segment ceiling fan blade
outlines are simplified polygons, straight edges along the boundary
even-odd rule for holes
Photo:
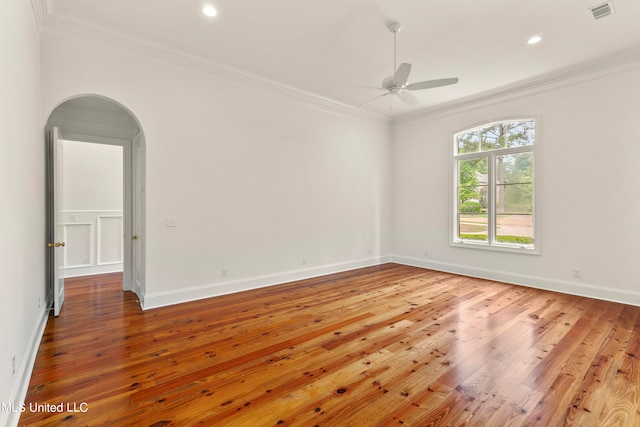
[[[357,108],[360,108],[378,98],[386,96],[390,94],[390,92],[386,92],[386,93],[379,95],[376,96],[357,106]]]
[[[398,96],[401,100],[410,105],[418,105],[419,103],[417,99],[409,92],[405,91],[400,91],[399,93],[398,91]]]
[[[408,63],[402,63],[398,68],[393,76],[393,80],[396,85],[401,86],[406,84],[410,73],[412,65]]]
[[[459,79],[457,78],[448,78],[432,80],[425,81],[413,83],[407,85],[406,89],[411,90],[417,90],[433,88],[454,84],[458,83]]]
[[[374,86],[354,85],[341,85],[337,87],[346,88],[355,88],[370,89],[386,91],[387,89],[380,87]]]

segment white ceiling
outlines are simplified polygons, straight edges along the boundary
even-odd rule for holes
[[[58,20],[77,21],[140,40],[354,107],[381,93],[373,89],[345,87],[351,85],[379,86],[383,78],[393,74],[393,35],[386,27],[396,20],[403,27],[397,38],[398,54],[397,61],[414,64],[409,82],[459,76],[460,81],[457,85],[412,92],[421,104],[410,107],[396,97],[378,98],[362,108],[368,111],[389,116],[396,116],[468,97],[625,51],[636,50],[640,45],[640,0],[613,0],[615,14],[595,21],[589,9],[600,4],[602,0],[235,0],[50,0],[49,15]],[[219,11],[216,17],[208,18],[201,13],[202,6],[208,2]],[[543,36],[542,42],[532,46],[526,42],[533,35]]]

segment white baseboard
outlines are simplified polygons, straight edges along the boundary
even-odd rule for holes
[[[233,280],[195,287],[143,295],[138,294],[144,310],[228,294],[310,278],[390,262],[485,279],[520,285],[563,293],[632,305],[640,306],[640,292],[635,292],[589,284],[568,281],[536,276],[483,268],[396,255],[388,255],[352,261],[290,271],[268,275]]]
[[[12,389],[10,397],[10,401],[16,410],[12,411],[0,411],[0,425],[5,426],[18,426],[21,413],[18,409],[24,403],[40,343],[42,339],[49,315],[49,310],[43,309],[40,314],[40,316],[35,325],[29,338],[28,345],[23,362],[16,373],[16,380]]]
[[[441,262],[397,255],[390,255],[390,261],[395,263],[419,267],[440,271],[520,285],[563,293],[632,305],[640,306],[640,292],[635,292],[589,284],[579,283],[542,277],[488,269],[450,263]]]
[[[222,282],[201,286],[144,295],[142,299],[144,310],[223,295],[269,286],[340,272],[386,263],[390,261],[389,255],[369,258],[291,271]]]
[[[64,278],[69,278],[89,276],[123,272],[123,265],[121,262],[120,264],[116,264],[104,266],[97,266],[101,268],[80,268],[66,269],[64,273]]]

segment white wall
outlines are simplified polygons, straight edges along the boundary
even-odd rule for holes
[[[640,158],[640,63],[634,66],[620,67],[605,75],[582,76],[569,81],[483,103],[397,123],[393,132],[393,250],[396,260],[417,265],[636,304],[640,304],[640,278],[636,269],[640,236],[640,180],[637,163]],[[542,254],[538,256],[493,252],[449,246],[451,137],[453,133],[482,122],[523,116],[537,116],[541,128],[536,139],[540,149],[537,157],[539,225],[538,234]],[[581,269],[581,278],[572,278],[573,269]]]
[[[97,93],[122,103],[138,117],[146,138],[146,307],[159,305],[374,263],[389,252],[388,224],[389,216],[390,135],[387,121],[320,107],[305,100],[176,65],[171,65],[87,40],[72,40],[58,34],[43,38],[43,107],[45,117],[63,100],[79,94]],[[165,227],[167,217],[176,218],[177,227]]]
[[[0,50],[3,62],[0,84],[0,128],[2,132],[0,166],[1,200],[4,208],[0,210],[0,221],[3,225],[3,243],[0,247],[0,270],[2,274],[0,286],[3,297],[0,301],[0,324],[3,328],[0,350],[0,403],[23,402],[29,378],[31,364],[28,360],[39,343],[45,313],[43,308],[38,306],[39,300],[44,301],[45,218],[44,213],[44,146],[43,125],[40,114],[39,35],[30,2],[22,0],[4,0],[0,7]],[[0,425],[10,425],[16,422],[19,413],[0,411]],[[15,356],[16,373],[13,373],[11,359]]]
[[[121,146],[71,141],[64,141],[64,192],[63,209],[71,211],[93,210],[98,211],[123,211],[123,162]]]
[[[63,215],[65,248],[64,253],[65,277],[69,277],[123,271],[123,147],[114,145],[101,144],[72,141],[64,141],[63,158]]]

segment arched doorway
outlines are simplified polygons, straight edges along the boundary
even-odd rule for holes
[[[51,113],[46,123],[47,149],[47,298],[48,306],[53,308],[55,314],[59,315],[64,299],[64,274],[65,244],[64,240],[65,214],[68,222],[69,217],[61,203],[62,194],[55,182],[60,179],[62,166],[57,157],[57,150],[62,148],[64,141],[74,141],[83,143],[109,145],[122,148],[122,219],[122,255],[123,289],[136,292],[143,307],[145,290],[145,232],[144,228],[145,206],[144,176],[145,164],[145,140],[141,125],[135,116],[125,107],[113,100],[99,95],[84,95],[71,98],[59,104]]]

